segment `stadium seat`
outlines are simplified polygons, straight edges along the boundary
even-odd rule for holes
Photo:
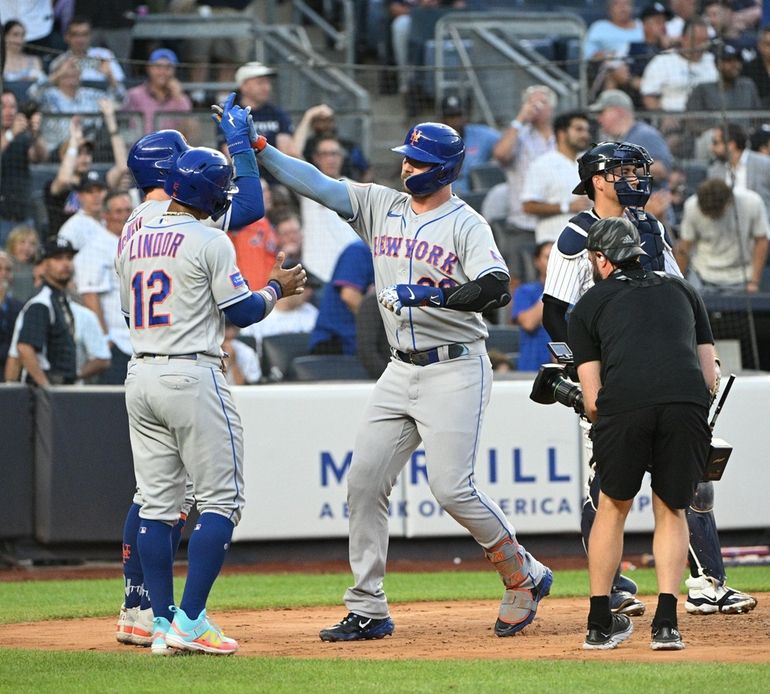
[[[487,192],[485,191],[476,191],[463,194],[461,199],[469,205],[473,209],[481,214],[481,207]]]
[[[506,177],[502,168],[498,165],[494,163],[487,163],[475,167],[470,170],[469,175],[471,188],[474,192],[481,191],[485,192],[489,190],[497,184],[506,182]]]
[[[355,380],[372,380],[357,357],[349,355],[311,355],[298,357],[293,360],[290,369],[292,380],[301,381]]]
[[[495,349],[506,354],[518,353],[520,340],[519,330],[518,326],[500,325],[488,325],[489,336],[486,341],[487,349]]]
[[[308,355],[309,332],[287,333],[274,335],[263,338],[262,343],[262,372],[265,377],[272,381],[291,380],[290,366],[294,358]]]
[[[257,351],[257,344],[256,340],[253,336],[249,335],[243,335],[239,334],[234,338],[245,344],[255,351]]]

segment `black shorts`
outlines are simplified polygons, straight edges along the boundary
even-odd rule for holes
[[[684,509],[690,504],[696,485],[703,477],[711,439],[711,434],[707,420],[708,412],[705,407],[689,403],[672,403],[652,406],[614,415],[600,415],[593,426],[593,452],[602,492],[613,499],[622,500],[632,499],[639,491],[645,472],[651,472],[653,492],[671,508]]]

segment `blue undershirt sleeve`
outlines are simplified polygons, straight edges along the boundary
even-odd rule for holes
[[[252,294],[240,301],[225,308],[224,313],[228,320],[240,328],[246,327],[262,320],[265,316],[265,312],[266,304],[264,298],[254,291]]]
[[[256,221],[264,216],[264,206],[261,185],[257,163],[253,151],[236,153],[233,157],[233,163],[235,170],[235,183],[239,190],[232,198],[232,210],[229,227],[235,230],[240,229]]]
[[[346,219],[352,218],[353,210],[346,184],[325,175],[310,163],[284,154],[268,144],[259,156],[259,162],[279,181],[300,195],[307,197],[333,210]]]

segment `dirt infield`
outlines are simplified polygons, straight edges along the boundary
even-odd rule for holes
[[[396,626],[395,635],[381,640],[341,644],[322,643],[318,637],[318,630],[339,620],[345,609],[341,607],[260,610],[249,612],[223,612],[213,615],[226,633],[240,641],[240,656],[397,660],[492,659],[557,659],[570,660],[603,659],[610,661],[656,662],[722,662],[767,663],[770,658],[770,618],[766,607],[770,604],[770,593],[758,594],[759,606],[752,613],[742,615],[680,616],[680,628],[688,648],[679,652],[652,652],[649,647],[650,614],[634,619],[635,632],[630,641],[612,652],[586,652],[581,649],[587,605],[586,599],[548,599],[543,602],[536,621],[519,636],[500,639],[494,636],[492,628],[497,609],[496,601],[419,602],[392,605],[392,613]],[[148,649],[118,645],[113,636],[114,620],[110,618],[0,625],[0,644],[24,649],[49,650],[84,650],[102,652],[134,652],[139,657],[149,657]]]

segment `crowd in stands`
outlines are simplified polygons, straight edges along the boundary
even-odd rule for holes
[[[431,116],[456,128],[466,142],[466,160],[454,192],[469,199],[489,219],[512,274],[513,306],[488,319],[518,327],[522,336],[518,365],[505,353],[496,361],[500,369],[534,369],[547,356],[538,305],[548,253],[568,218],[591,205],[585,196],[574,195],[578,157],[596,140],[623,140],[644,146],[654,159],[655,189],[646,208],[665,223],[687,276],[702,289],[729,288],[754,292],[767,287],[767,211],[770,207],[770,127],[745,112],[770,107],[770,27],[761,26],[761,5],[753,0],[672,0],[668,3],[607,0],[606,15],[589,24],[581,54],[589,66],[586,108],[566,110],[551,87],[536,83],[521,92],[519,108],[498,128],[474,121],[474,106],[466,92],[444,94]],[[250,108],[257,130],[282,152],[306,159],[329,176],[370,182],[380,175],[367,159],[368,145],[340,130],[338,113],[326,103],[314,103],[295,120],[273,94],[278,70],[257,60],[246,42],[194,38],[175,42],[132,42],[131,25],[146,8],[142,2],[51,2],[0,4],[3,38],[0,209],[0,369],[10,381],[21,377],[19,358],[40,346],[16,324],[25,304],[45,290],[61,330],[69,332],[79,347],[70,380],[120,384],[132,349],[121,313],[111,258],[124,222],[141,199],[126,166],[127,149],[139,135],[171,127],[194,139],[207,124],[184,116],[224,96],[185,87],[209,79],[236,87],[240,105]],[[262,287],[279,250],[306,267],[311,279],[305,294],[280,300],[268,319],[245,330],[228,325],[225,349],[231,356],[230,380],[237,384],[273,381],[259,360],[263,339],[294,332],[307,339],[307,354],[358,354],[371,377],[378,376],[389,355],[373,297],[371,257],[348,223],[308,198],[295,198],[265,173],[262,179],[266,217],[244,228],[228,230],[249,286]],[[358,14],[359,33],[374,25],[386,30],[358,36],[358,55],[396,66],[396,91],[414,97],[415,73],[409,69],[423,59],[410,40],[410,21],[417,11],[484,10],[485,2],[456,0],[367,0]],[[180,13],[237,12],[253,17],[258,3],[236,0],[213,3],[174,0],[154,4],[156,9]],[[498,177],[495,185],[478,184],[477,173],[491,168]],[[683,127],[683,118],[695,111],[702,116]],[[67,294],[67,309],[55,302]],[[732,238],[716,233],[731,228]]]

